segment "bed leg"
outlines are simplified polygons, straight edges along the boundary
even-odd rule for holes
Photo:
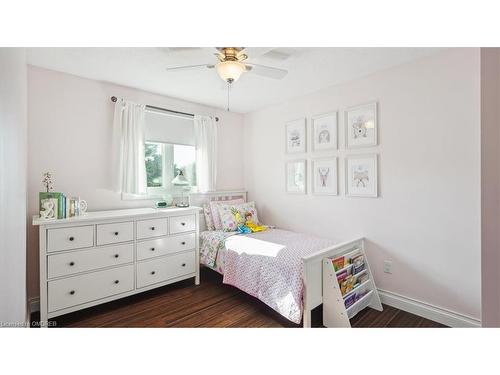
[[[304,309],[303,316],[303,328],[311,328],[311,310],[307,309]]]

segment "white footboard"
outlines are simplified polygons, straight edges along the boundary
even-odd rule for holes
[[[303,326],[306,328],[311,326],[311,310],[323,303],[323,284],[322,277],[323,267],[322,262],[323,258],[336,256],[336,254],[345,252],[349,250],[357,248],[364,249],[364,238],[358,239],[342,243],[326,248],[302,258],[304,266],[303,280],[304,282],[304,291],[303,300],[304,304],[303,311]]]

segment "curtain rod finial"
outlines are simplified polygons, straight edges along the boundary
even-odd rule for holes
[[[112,96],[111,99],[112,102],[116,102],[117,101],[117,97],[116,96]]]

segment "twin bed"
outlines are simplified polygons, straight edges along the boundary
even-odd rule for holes
[[[311,327],[311,310],[323,303],[322,278],[322,260],[356,248],[363,249],[364,243],[362,238],[340,243],[334,240],[321,238],[276,228],[271,228],[265,231],[248,234],[241,234],[219,230],[208,230],[203,215],[200,215],[200,260],[201,264],[223,275],[223,282],[232,285],[257,298],[291,321],[298,324],[302,321],[304,327]],[[190,205],[201,207],[212,201],[228,201],[240,198],[247,202],[246,191],[232,191],[190,195]]]

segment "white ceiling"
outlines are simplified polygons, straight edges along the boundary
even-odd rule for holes
[[[194,49],[158,48],[29,48],[28,53],[28,62],[33,65],[97,80],[107,81],[177,98],[221,108],[226,108],[227,94],[224,82],[219,78],[214,70],[207,69],[167,72],[165,68],[171,66],[216,63],[215,49],[209,48]],[[284,60],[266,54],[274,48],[253,48],[246,49],[250,62],[288,69],[288,74],[283,80],[276,80],[246,72],[232,87],[230,99],[230,111],[244,113],[253,111],[336,84],[347,81],[442,51],[440,48],[278,48],[277,51],[286,53],[291,56]]]

